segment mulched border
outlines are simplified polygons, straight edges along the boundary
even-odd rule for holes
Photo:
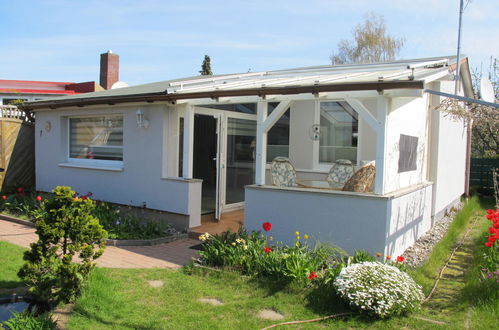
[[[117,247],[124,246],[150,246],[168,243],[178,240],[183,239],[188,237],[188,233],[178,233],[171,236],[162,237],[151,239],[126,240],[108,239],[106,241],[106,246],[113,246]],[[3,214],[0,214],[0,220],[4,220],[24,225],[31,227],[35,227],[34,223],[30,221]]]

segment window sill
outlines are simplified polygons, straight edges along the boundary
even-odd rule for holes
[[[57,165],[61,167],[78,168],[85,169],[98,170],[109,171],[118,172],[122,172],[125,168],[121,165],[110,166],[98,165],[85,164],[77,163],[72,163],[66,162],[68,163],[60,163]]]

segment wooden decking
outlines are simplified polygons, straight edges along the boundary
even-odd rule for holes
[[[223,213],[219,221],[214,220],[214,215],[203,215],[201,219],[202,226],[194,227],[189,230],[189,237],[197,239],[200,235],[207,232],[212,235],[219,234],[228,230],[230,230],[234,232],[239,230],[243,226],[244,222],[244,210],[239,210],[230,212]]]

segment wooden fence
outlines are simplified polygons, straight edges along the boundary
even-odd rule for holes
[[[492,171],[495,169],[499,169],[499,158],[472,158],[471,161],[470,182],[470,186],[474,186],[479,189],[481,193],[492,194],[494,190]]]
[[[31,187],[35,186],[35,147],[34,124],[34,118],[28,114],[14,106],[0,106],[0,187],[2,191],[10,190],[20,186],[27,187]]]

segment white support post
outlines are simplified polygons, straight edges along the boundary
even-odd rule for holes
[[[256,143],[256,163],[255,180],[255,184],[260,185],[264,185],[265,183],[266,161],[267,147],[267,133],[264,127],[264,123],[268,113],[268,105],[267,101],[262,100],[257,102],[257,120]]]
[[[384,185],[385,177],[385,157],[386,145],[387,131],[388,101],[386,96],[378,96],[377,101],[377,113],[378,121],[380,125],[376,131],[376,159],[375,163],[376,171],[374,191],[375,194],[382,195],[385,193]]]
[[[193,179],[193,164],[194,130],[194,110],[192,104],[186,104],[184,110],[184,120],[183,143],[183,178],[188,179]]]

